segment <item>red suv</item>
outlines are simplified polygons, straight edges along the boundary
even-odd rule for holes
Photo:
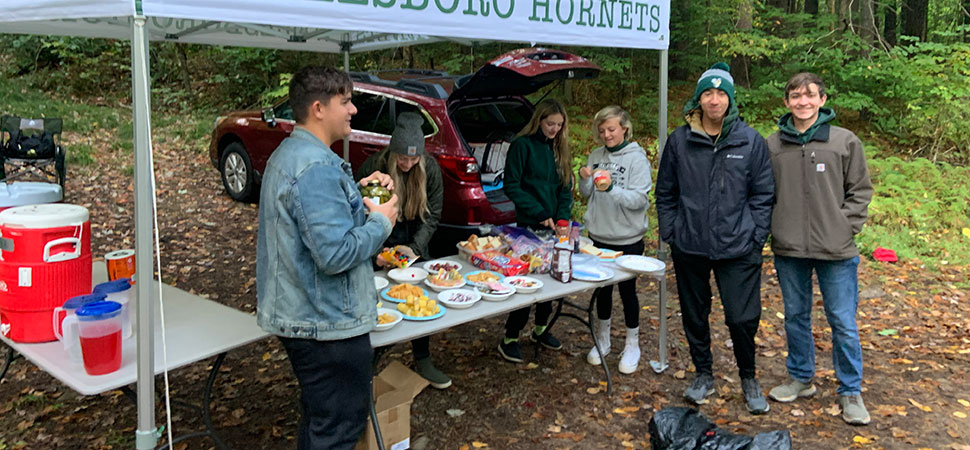
[[[415,111],[423,116],[427,151],[435,157],[442,170],[444,186],[444,205],[438,233],[433,240],[432,254],[441,254],[454,250],[454,242],[478,232],[482,224],[505,224],[514,222],[514,207],[501,188],[505,154],[509,142],[531,117],[533,105],[524,97],[555,81],[595,78],[601,69],[581,57],[557,50],[530,48],[511,51],[494,59],[474,74],[455,77],[442,72],[409,70],[374,73],[350,73],[354,84],[353,101],[359,111],[353,118],[348,154],[344,154],[355,170],[371,155],[387,146],[398,115],[405,111]],[[219,120],[213,132],[209,151],[211,161],[220,172],[227,193],[236,200],[247,201],[258,197],[260,178],[270,155],[295,126],[290,105],[285,100],[273,107],[260,111],[235,112]],[[331,148],[340,155],[344,144],[339,140]]]

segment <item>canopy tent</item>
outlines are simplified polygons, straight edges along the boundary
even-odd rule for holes
[[[651,49],[660,50],[659,146],[663,149],[667,126],[667,51],[669,40],[669,0],[455,0],[290,0],[282,3],[263,0],[5,0],[0,3],[0,33],[82,36],[131,40],[132,50],[135,210],[136,273],[152,274],[154,191],[151,147],[148,43],[152,40],[325,52],[350,52],[356,52],[445,40],[466,43],[498,41]],[[140,449],[154,448],[158,441],[155,422],[152,318],[155,300],[152,283],[136,283],[138,331],[137,341],[138,407],[136,446]]]

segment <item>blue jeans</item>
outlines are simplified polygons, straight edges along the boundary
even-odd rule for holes
[[[833,368],[840,383],[838,390],[839,395],[860,395],[863,369],[861,348],[856,318],[858,303],[858,286],[857,271],[859,257],[835,261],[775,256],[775,265],[783,295],[785,310],[785,326],[788,348],[787,369],[792,378],[805,383],[809,382],[815,374],[815,348],[811,322],[812,296],[812,271],[816,273],[822,296],[825,314],[832,333]]]

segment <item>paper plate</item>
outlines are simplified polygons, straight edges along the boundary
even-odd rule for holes
[[[491,273],[497,276],[498,278],[492,281],[501,282],[505,278],[502,274],[492,271],[479,270],[477,271],[470,272],[464,275],[464,277],[467,283],[472,286],[477,286],[481,284],[481,283],[471,281],[468,277],[477,274],[485,272]]]
[[[647,273],[664,271],[666,267],[663,262],[655,258],[638,255],[624,255],[616,258],[616,263],[623,268],[634,272]]]
[[[436,319],[441,317],[445,314],[447,310],[445,306],[439,303],[436,305],[440,308],[439,312],[433,315],[424,317],[419,317],[402,314],[403,319],[411,321],[427,321]]]
[[[400,299],[389,296],[388,291],[392,288],[388,287],[380,291],[380,295],[381,299],[394,303],[403,303],[407,299]],[[427,297],[428,293],[425,289],[421,289],[423,295]]]
[[[508,284],[514,287],[517,293],[527,294],[535,292],[543,287],[543,282],[535,278],[524,276],[515,276],[506,278],[503,282],[504,284]],[[526,284],[531,283],[531,286],[521,286],[516,283]]]
[[[460,309],[469,308],[482,299],[481,293],[480,292],[468,289],[454,289],[450,290],[446,290],[438,294],[438,299],[439,305],[443,304],[448,307],[454,309]],[[453,301],[452,299],[460,294],[465,296],[470,300],[464,301]]]
[[[376,276],[374,276],[375,286],[378,291],[379,291],[389,286],[389,281],[386,279],[382,277]]]
[[[607,268],[596,266],[580,266],[573,268],[573,278],[581,281],[596,282],[608,280],[614,277],[614,272]]]
[[[440,285],[432,282],[430,277],[425,279],[424,284],[426,285],[436,292],[440,292],[453,289],[457,289],[465,286],[466,282],[464,278],[459,278],[455,284],[449,285]]]
[[[395,320],[389,323],[385,324],[377,324],[375,327],[375,331],[385,331],[393,327],[399,323],[403,319],[403,314],[396,310],[391,309],[387,308],[378,308],[377,311],[379,317],[382,314],[388,314],[396,318]]]

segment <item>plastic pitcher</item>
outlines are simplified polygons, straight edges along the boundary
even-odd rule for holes
[[[62,342],[65,351],[73,362],[81,363],[82,358],[78,333],[78,326],[76,314],[77,309],[88,303],[105,300],[105,294],[90,294],[86,295],[73,297],[66,301],[63,306],[55,308],[52,315],[53,323],[53,331],[56,338]]]
[[[132,325],[134,322],[134,306],[131,300],[134,293],[130,282],[130,278],[126,277],[96,285],[93,290],[94,293],[102,293],[107,295],[106,300],[116,302],[122,305],[122,339],[129,339],[132,335]]]
[[[122,308],[119,303],[111,301],[99,301],[86,304],[76,311],[83,363],[86,372],[90,375],[104,375],[115,371],[120,368],[122,357],[122,331],[121,316]]]

